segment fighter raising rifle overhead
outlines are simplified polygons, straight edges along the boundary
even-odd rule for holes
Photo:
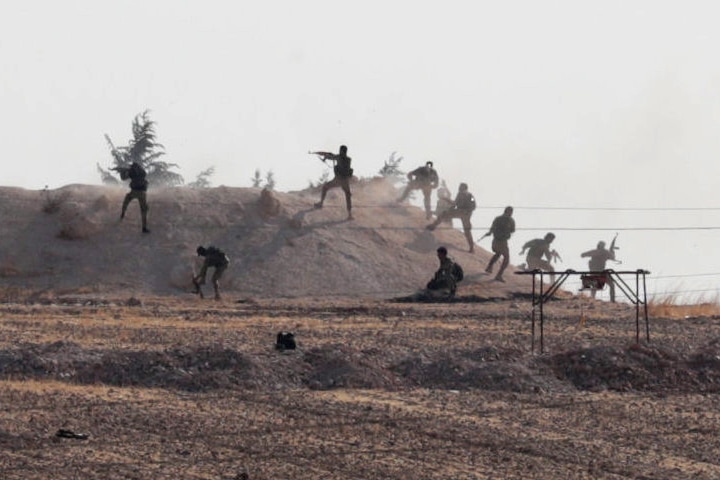
[[[622,263],[615,258],[615,251],[620,248],[616,246],[617,232],[610,245],[609,249],[605,249],[606,243],[603,241],[599,241],[596,248],[582,253],[581,258],[589,257],[588,267],[591,272],[605,272],[607,261],[610,260],[618,263]],[[592,298],[595,298],[597,288],[602,289],[602,286],[606,284],[609,286],[610,298],[610,302],[615,302],[615,287],[613,279],[609,274],[606,273],[601,276],[601,283],[595,285],[591,282],[588,284],[591,291]]]
[[[348,220],[354,219],[351,212],[352,208],[351,195],[349,183],[353,175],[353,170],[351,167],[351,159],[347,154],[347,146],[341,145],[338,154],[322,151],[307,152],[319,156],[323,162],[330,160],[334,162],[333,170],[334,172],[334,178],[322,185],[321,200],[313,205],[317,210],[322,208],[328,190],[339,187],[345,192],[346,206],[348,214]]]
[[[612,260],[617,264],[621,264],[623,262],[621,261],[616,259],[615,256],[615,250],[619,250],[619,247],[616,246],[616,242],[618,235],[618,233],[616,233],[612,241],[611,242],[610,247],[609,249],[613,256]]]

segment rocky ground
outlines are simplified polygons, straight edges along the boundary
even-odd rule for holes
[[[720,322],[714,317],[674,319],[650,317],[650,341],[636,342],[635,309],[572,296],[547,304],[543,353],[531,353],[530,302],[525,296],[483,301],[470,295],[451,303],[422,303],[383,299],[227,299],[221,302],[176,296],[137,297],[6,293],[0,308],[0,450],[0,477],[7,479],[86,478],[265,479],[290,478],[315,479],[657,479],[720,479],[720,460],[716,443],[720,425]],[[276,333],[287,330],[296,334],[297,350],[278,351],[274,347]],[[56,437],[60,429],[88,435],[87,439]]]

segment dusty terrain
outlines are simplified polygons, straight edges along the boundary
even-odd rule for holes
[[[259,193],[249,189],[164,192],[156,197],[149,236],[140,235],[138,217],[117,221],[121,190],[79,186],[67,188],[79,201],[62,200],[56,211],[45,213],[40,193],[3,189],[2,261],[0,299],[0,479],[92,478],[175,479],[720,479],[717,439],[720,424],[720,323],[715,315],[673,319],[650,315],[651,341],[635,341],[635,310],[630,304],[611,305],[566,292],[546,306],[545,353],[531,353],[529,285],[524,277],[512,275],[507,285],[491,282],[481,273],[489,254],[480,248],[473,256],[464,251],[463,235],[454,230],[425,233],[423,213],[408,206],[389,206],[391,195],[372,188],[357,190],[357,220],[349,226],[337,196],[321,211],[310,210],[313,192],[282,194],[283,214],[263,219],[252,203]],[[196,243],[223,244],[233,259],[222,301],[202,300],[186,292]],[[462,262],[468,276],[456,301],[429,303],[408,301],[435,269],[434,248],[442,242]],[[295,332],[299,348],[283,352],[273,348],[279,331]],[[87,439],[56,437],[60,429],[88,435]],[[225,205],[214,212],[212,202]]]
[[[348,223],[341,190],[331,190],[323,210],[315,210],[312,205],[320,198],[317,190],[275,194],[281,203],[280,214],[266,218],[258,204],[260,189],[219,187],[210,189],[168,188],[148,191],[150,234],[141,235],[138,202],[131,203],[124,221],[119,220],[120,208],[126,189],[99,186],[73,185],[47,192],[0,187],[0,278],[4,285],[54,291],[83,291],[96,294],[123,292],[130,294],[182,294],[190,289],[190,279],[196,266],[196,246],[213,244],[227,252],[232,263],[223,279],[223,289],[239,296],[262,297],[394,296],[410,294],[426,283],[437,268],[436,247],[446,244],[450,255],[462,264],[469,276],[468,281],[483,296],[505,289],[481,276],[490,255],[481,247],[471,256],[461,232],[443,225],[433,232],[423,229],[428,222],[420,208],[395,202],[400,193],[382,177],[353,183],[354,221]],[[477,238],[488,228],[495,213],[476,213]],[[508,286],[528,285],[527,279],[508,275]]]
[[[85,297],[6,303],[1,306],[0,371],[3,379],[0,397],[0,476],[7,479],[90,478],[276,479],[460,478],[715,479],[720,475],[717,440],[720,423],[720,328],[716,319],[652,319],[651,344],[634,342],[634,310],[625,306],[610,307],[596,302],[581,327],[578,313],[592,304],[578,299],[559,300],[548,307],[545,355],[530,354],[528,307],[521,299],[480,303],[422,304],[362,300],[216,302],[184,298],[111,299],[91,300]],[[273,349],[277,331],[294,331],[299,349],[282,352]],[[54,437],[59,428],[90,435],[87,441]]]

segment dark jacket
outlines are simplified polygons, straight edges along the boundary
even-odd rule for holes
[[[128,170],[128,176],[130,179],[130,187],[132,190],[143,191],[147,191],[148,183],[146,179],[146,172],[139,163],[133,162]]]
[[[412,181],[414,180],[419,183],[430,186],[434,188],[438,187],[439,180],[437,172],[432,167],[425,165],[427,166],[422,166],[408,173],[408,179]]]
[[[334,167],[334,174],[339,177],[344,178],[349,178],[353,176],[353,170],[351,167],[351,158],[345,155],[338,154],[333,157],[336,163]]]
[[[472,212],[476,207],[476,202],[474,196],[470,192],[466,191],[462,191],[457,194],[454,202],[455,208],[468,212]]]
[[[219,249],[210,245],[206,250],[204,263],[209,267],[221,267],[229,265],[229,259],[225,253]]]
[[[506,215],[502,215],[495,218],[491,226],[490,230],[495,240],[504,241],[508,240],[515,231],[515,222],[513,218]]]

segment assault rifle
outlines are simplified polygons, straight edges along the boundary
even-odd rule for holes
[[[118,172],[120,176],[121,180],[125,180],[129,178],[129,174],[130,168],[128,167],[121,167],[117,166],[119,167],[111,167],[110,170]]]
[[[557,251],[556,250],[552,250],[550,253],[552,261],[554,261],[556,264],[558,260],[559,261],[561,262],[563,261],[561,257]]]
[[[324,162],[328,159],[334,160],[335,154],[331,152],[319,151],[308,151],[308,154],[311,154],[318,155],[323,162]]]
[[[616,233],[613,239],[610,244],[609,250],[612,254],[613,257],[612,260],[617,263],[621,265],[622,261],[616,260],[615,257],[615,250],[619,250],[619,246],[616,246],[616,242],[618,235],[618,233]]]

